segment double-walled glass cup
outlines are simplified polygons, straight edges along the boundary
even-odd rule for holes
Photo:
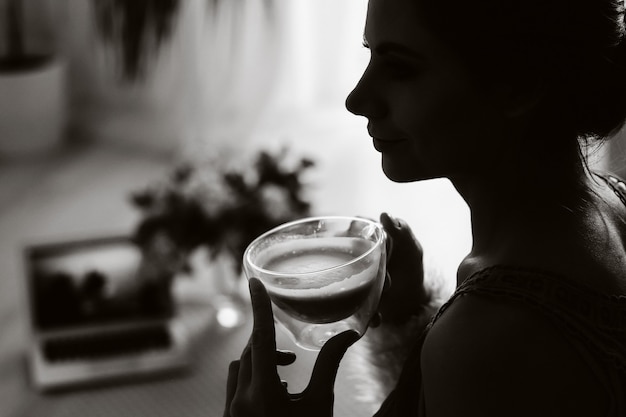
[[[364,218],[331,216],[306,218],[281,225],[256,238],[248,247],[244,255],[244,270],[247,278],[258,277],[265,286],[272,301],[275,321],[284,328],[298,346],[311,350],[319,350],[325,342],[335,335],[347,330],[354,330],[362,336],[377,309],[385,279],[386,257],[385,232],[380,224]]]

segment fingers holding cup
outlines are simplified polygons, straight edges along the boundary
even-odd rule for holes
[[[421,244],[415,237],[411,229],[404,220],[395,218],[387,213],[382,213],[380,220],[389,238],[393,243],[393,251],[388,258],[387,271],[389,276],[379,309],[385,319],[395,322],[401,322],[409,319],[412,315],[417,314],[422,305],[428,300],[424,287],[423,252]]]

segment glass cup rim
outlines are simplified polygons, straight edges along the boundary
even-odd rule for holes
[[[322,271],[326,272],[345,267],[361,260],[369,255],[381,245],[384,244],[386,234],[382,225],[378,222],[366,218],[353,216],[346,216],[331,215],[327,216],[319,216],[307,217],[284,223],[269,230],[260,235],[249,244],[244,253],[244,264],[250,265],[255,271],[266,275],[277,276],[281,276],[288,275],[292,277],[300,277],[312,274],[317,274]],[[374,245],[365,252],[347,262],[325,269],[317,271],[294,273],[283,273],[265,269],[258,266],[249,259],[251,250],[255,244],[270,235],[282,229],[295,225],[320,220],[356,220],[364,222],[373,226],[381,232]]]

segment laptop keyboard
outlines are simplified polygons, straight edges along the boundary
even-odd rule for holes
[[[151,327],[109,331],[96,334],[63,337],[45,341],[43,347],[44,357],[50,361],[64,361],[94,359],[100,359],[137,354],[148,351],[165,349],[171,346],[172,340],[168,327],[164,325],[156,325]]]

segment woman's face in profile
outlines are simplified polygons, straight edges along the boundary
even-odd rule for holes
[[[370,62],[361,79],[346,101],[349,111],[368,118],[368,130],[375,148],[381,153],[383,170],[390,179],[401,182],[440,177],[466,175],[498,153],[500,121],[504,113],[470,76],[463,63],[448,46],[439,41],[422,23],[417,0],[370,0],[364,36],[364,42],[371,52]]]

